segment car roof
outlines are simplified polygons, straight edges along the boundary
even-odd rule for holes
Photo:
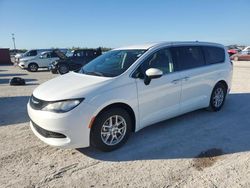
[[[169,45],[210,45],[224,47],[223,45],[216,43],[207,42],[191,41],[174,41],[170,42],[158,42],[148,43],[136,45],[127,46],[114,49],[117,50],[127,50],[138,49],[147,50],[151,48],[159,47]]]

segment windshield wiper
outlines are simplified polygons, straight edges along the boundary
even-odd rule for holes
[[[85,72],[84,70],[84,74],[92,75],[99,76],[104,76],[103,73],[95,71],[89,72]]]

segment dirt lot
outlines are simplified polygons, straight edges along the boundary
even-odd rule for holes
[[[34,136],[29,127],[26,106],[28,99],[32,92],[38,85],[55,76],[45,70],[37,73],[30,73],[13,66],[0,66],[0,187],[228,187],[250,187],[250,67],[250,62],[235,62],[234,67],[233,87],[231,92],[222,111],[215,113],[199,110],[146,128],[132,135],[127,144],[122,148],[116,151],[108,153],[103,153],[92,148],[63,150],[47,146]],[[28,85],[15,87],[8,86],[8,79],[14,76],[20,76],[26,79]]]

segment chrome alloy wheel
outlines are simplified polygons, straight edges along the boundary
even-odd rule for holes
[[[219,108],[222,104],[224,100],[224,92],[222,88],[220,87],[219,87],[215,90],[213,100],[213,105],[217,108]]]
[[[101,130],[101,138],[103,142],[107,145],[111,145],[110,146],[118,144],[123,138],[124,137],[126,133],[127,125],[125,120],[122,116],[118,115],[115,115],[110,117],[103,123]]]

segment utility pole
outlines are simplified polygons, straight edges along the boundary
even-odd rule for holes
[[[16,50],[15,40],[15,36],[13,32],[12,34],[12,38],[14,46],[14,50]]]

